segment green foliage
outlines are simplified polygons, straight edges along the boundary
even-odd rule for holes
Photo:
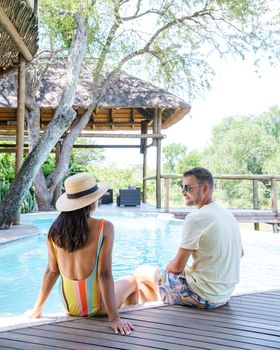
[[[0,202],[2,201],[11,184],[15,177],[15,155],[13,154],[0,154]],[[21,206],[21,213],[33,212],[37,210],[37,206],[33,189],[30,189],[27,194]]]
[[[277,150],[278,146],[277,140],[272,135],[268,134],[258,118],[252,116],[250,117],[231,117],[226,119],[213,129],[212,140],[210,147],[206,149],[205,154],[208,163],[212,170],[217,173],[252,174],[260,174],[265,173],[264,164]]]
[[[15,175],[15,155],[13,154],[7,154],[3,153],[5,154],[0,154],[0,180],[2,181],[4,180],[9,182],[10,183],[14,179]]]
[[[97,182],[109,182],[113,191],[115,195],[120,188],[127,188],[129,185],[143,188],[142,187],[142,166],[134,166],[130,168],[126,169],[119,169],[116,167],[105,167],[94,165],[90,165],[86,168],[96,177]]]
[[[91,5],[92,1],[88,0],[83,1],[69,0],[42,0],[40,3],[40,18],[42,27],[41,36],[49,39],[52,44],[57,48],[63,49],[69,49],[72,41],[76,24],[74,17],[77,13],[84,17],[88,16],[93,15],[94,11]],[[40,44],[47,44],[43,42]]]
[[[29,192],[27,194],[21,206],[21,213],[26,213],[35,212],[38,210],[37,201],[36,203],[35,193],[33,188],[31,188]]]
[[[169,145],[168,145],[163,148],[163,165],[164,173],[176,173],[178,169],[178,165],[181,160],[185,155],[187,150],[186,146],[182,144],[173,143]]]
[[[196,150],[192,150],[183,157],[178,163],[178,169],[177,173],[181,174],[185,172],[188,169],[190,169],[194,167],[203,166],[202,161],[202,153]]]
[[[75,159],[75,162],[80,165],[87,166],[88,164],[95,163],[99,163],[103,162],[105,158],[104,154],[104,150],[102,149],[93,148],[89,149],[84,148],[84,149],[73,148],[72,153]],[[94,145],[95,143],[92,138],[80,138],[74,143],[77,145]]]
[[[55,156],[55,154],[50,154],[47,159],[42,166],[42,170],[44,174],[45,178],[46,177],[51,174],[54,170],[56,165]]]

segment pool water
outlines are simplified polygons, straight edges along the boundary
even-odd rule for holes
[[[167,215],[127,213],[118,214],[102,214],[102,217],[111,221],[115,227],[115,240],[113,252],[113,270],[114,280],[131,273],[140,265],[147,264],[157,267],[164,267],[176,254],[181,235],[183,221],[174,219]],[[47,262],[46,234],[51,223],[55,218],[56,214],[38,215],[22,215],[22,223],[31,223],[39,227],[44,234],[1,245],[0,250],[1,261],[0,268],[0,316],[9,316],[22,314],[33,307],[37,297]],[[62,312],[63,308],[59,298],[57,282],[43,309],[43,313]],[[95,213],[95,217],[100,217],[101,214]]]

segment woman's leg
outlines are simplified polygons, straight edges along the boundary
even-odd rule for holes
[[[134,275],[136,277],[140,294],[141,301],[143,302],[150,301],[155,301],[160,300],[159,290],[157,277],[159,269],[149,266],[141,266],[135,270]]]

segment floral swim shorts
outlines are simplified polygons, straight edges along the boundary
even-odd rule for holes
[[[216,308],[225,304],[227,302],[219,303],[213,303],[208,301],[201,297],[196,293],[191,290],[187,281],[184,274],[175,274],[168,271],[160,269],[158,273],[158,283],[160,295],[163,302],[167,304],[183,305],[196,307],[205,309]]]

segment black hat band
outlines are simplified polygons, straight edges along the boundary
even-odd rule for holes
[[[72,194],[67,194],[67,198],[70,199],[75,199],[80,198],[92,193],[96,192],[98,190],[98,186],[96,184],[95,186],[87,190]]]

